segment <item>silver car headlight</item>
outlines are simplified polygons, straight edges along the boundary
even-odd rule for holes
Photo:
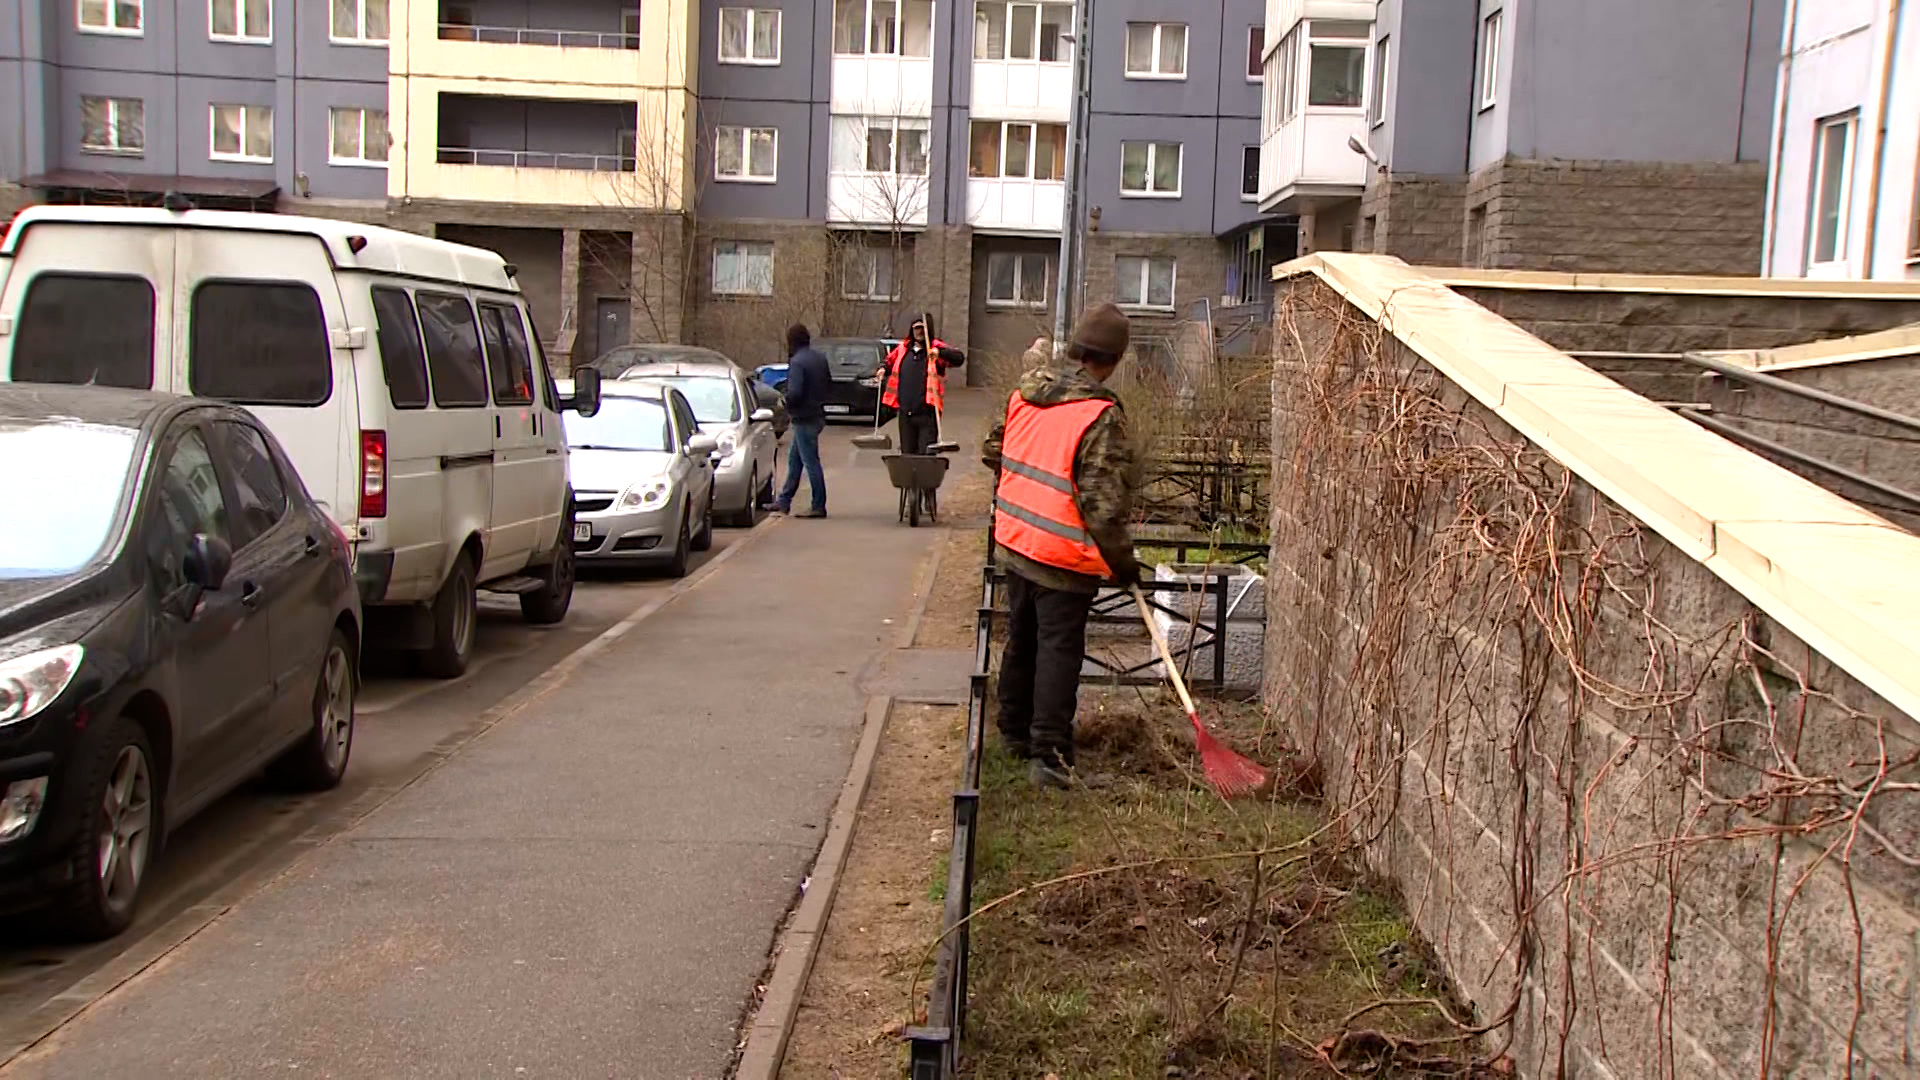
[[[665,479],[656,479],[631,485],[623,491],[616,503],[616,510],[647,510],[659,508],[668,502],[672,494],[672,482]]]
[[[727,429],[719,434],[717,438],[717,447],[724,460],[731,460],[737,451],[738,445],[738,432],[734,429]]]
[[[77,672],[84,656],[84,647],[77,643],[26,654],[0,663],[0,726],[23,721],[41,712],[65,690]]]

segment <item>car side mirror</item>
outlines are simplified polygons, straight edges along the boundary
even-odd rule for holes
[[[751,422],[760,423],[773,421],[775,416],[774,411],[770,408],[762,407],[757,409],[751,414],[749,418]]]
[[[189,540],[182,564],[182,573],[187,581],[205,591],[217,591],[222,587],[231,569],[232,553],[230,545],[220,538],[204,533],[196,533]]]
[[[601,386],[602,379],[601,372],[595,367],[582,365],[573,369],[573,392],[571,397],[562,402],[562,408],[571,410],[584,417],[592,417],[599,411],[602,399]]]
[[[692,436],[687,443],[689,456],[697,458],[705,456],[711,456],[717,452],[719,444],[717,438],[711,435],[702,434]]]

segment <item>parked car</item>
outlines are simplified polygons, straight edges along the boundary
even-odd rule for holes
[[[701,432],[692,407],[678,388],[649,381],[608,382],[601,409],[590,418],[572,414],[564,421],[577,513],[572,540],[578,558],[591,561],[663,564],[675,578],[687,574],[690,551],[707,551],[713,542],[715,485],[713,459],[720,449],[717,437]]]
[[[770,502],[776,474],[778,412],[766,404],[755,387],[765,386],[731,363],[681,361],[643,364],[627,369],[612,386],[636,382],[675,388],[687,397],[702,432],[716,438],[720,457],[715,479],[716,504],[728,525],[747,528],[754,524],[756,507]]]
[[[813,343],[827,357],[832,385],[825,408],[829,416],[875,416],[879,407],[880,381],[876,374],[883,365],[887,352],[879,339],[827,338]]]
[[[639,365],[664,363],[719,364],[738,366],[731,358],[718,351],[700,346],[654,343],[642,343],[614,347],[601,354],[591,365],[606,379],[618,378],[629,369]]]
[[[371,644],[415,651],[428,674],[453,678],[466,670],[476,637],[478,588],[517,594],[524,617],[535,624],[560,622],[570,606],[573,575],[562,409],[593,410],[599,373],[580,377],[577,399],[560,399],[512,267],[493,252],[367,225],[286,215],[44,205],[24,210],[0,247],[0,327],[0,379],[28,382],[108,385],[200,395],[245,406],[280,439],[315,499],[351,537]]]
[[[11,910],[53,900],[57,916],[85,937],[111,937],[132,922],[151,861],[171,830],[261,769],[296,789],[327,789],[342,781],[351,751],[361,623],[348,538],[311,498],[278,440],[248,411],[211,401],[114,389],[12,384],[0,388],[0,619],[0,905]]]

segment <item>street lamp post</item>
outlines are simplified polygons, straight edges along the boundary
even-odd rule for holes
[[[1092,0],[1078,0],[1075,13],[1073,88],[1067,133],[1066,182],[1063,204],[1062,227],[1056,286],[1053,340],[1054,357],[1059,358],[1064,354],[1080,291],[1075,287],[1081,275],[1084,255],[1083,217],[1085,163],[1090,94],[1092,18]]]

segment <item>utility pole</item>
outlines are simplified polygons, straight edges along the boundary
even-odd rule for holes
[[[1054,357],[1063,356],[1082,290],[1078,286],[1084,254],[1082,221],[1085,217],[1084,199],[1091,74],[1092,0],[1077,0],[1075,15],[1073,89],[1067,130],[1066,183],[1063,205],[1062,230],[1057,273],[1053,339]]]

